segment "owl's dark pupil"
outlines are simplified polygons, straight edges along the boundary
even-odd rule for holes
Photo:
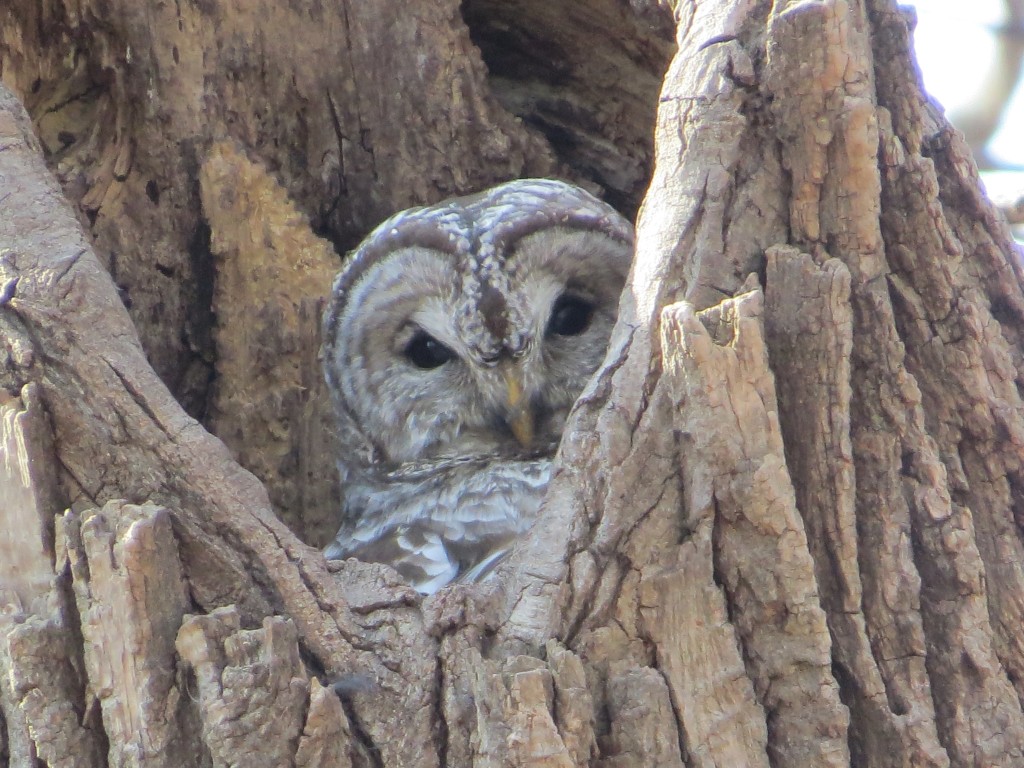
[[[404,354],[413,364],[422,369],[434,369],[454,358],[454,352],[449,348],[424,331],[420,330],[416,332],[404,349]]]
[[[569,295],[563,295],[555,302],[547,328],[547,333],[563,336],[575,336],[584,332],[590,324],[593,312],[593,307],[591,303],[581,298]]]

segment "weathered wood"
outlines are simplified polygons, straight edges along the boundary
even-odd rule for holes
[[[610,732],[603,742],[603,753],[608,756],[601,761],[602,768],[624,768],[637,765],[653,766],[657,768],[675,768],[683,766],[679,744],[673,737],[673,717],[670,700],[664,682],[655,670],[648,668],[625,669],[608,677]]]
[[[4,730],[1,753],[5,765],[31,765],[39,758],[54,766],[104,766],[103,740],[90,696],[86,696],[79,628],[69,604],[66,581],[55,574],[53,516],[59,511],[52,436],[37,384],[28,383],[17,397],[2,396],[0,404],[0,498],[4,524],[0,536],[0,708]]]
[[[213,306],[216,317],[216,376],[209,417],[210,430],[222,438],[237,460],[264,483],[279,517],[307,542],[321,547],[333,538],[340,523],[333,414],[319,360],[321,316],[337,269],[337,260],[328,242],[313,235],[307,218],[298,212],[282,187],[259,164],[247,159],[237,146],[227,142],[214,144],[200,170],[199,179],[203,213],[210,228],[210,249],[216,255]]]
[[[184,693],[177,685],[174,640],[188,604],[168,511],[153,505],[135,506],[112,500],[99,509],[80,514],[69,513],[60,526],[69,563],[77,607],[84,654],[84,671],[89,682],[85,698],[98,702],[102,713],[103,729],[109,743],[108,764],[114,766],[151,766],[155,768],[197,763],[200,755],[181,715]]]
[[[295,624],[280,617],[266,617],[259,629],[243,630],[237,610],[225,607],[205,616],[187,616],[177,635],[175,647],[189,671],[202,725],[202,740],[209,750],[214,767],[234,765],[238,754],[249,755],[253,765],[275,766],[306,763],[315,758],[332,760],[324,765],[352,763],[353,743],[350,724],[338,700],[308,676],[299,654]]]
[[[664,70],[674,52],[672,20],[666,8],[654,3],[590,0],[585,3],[553,3],[542,0],[464,0],[459,9],[488,70],[488,86],[504,108],[545,137],[558,156],[586,187],[595,182],[611,203],[632,219],[645,194],[654,149],[650,133]]]
[[[776,378],[788,384],[778,389],[783,434],[790,436],[786,443],[787,463],[794,478],[797,502],[804,519],[821,595],[833,640],[833,661],[843,682],[851,681],[845,702],[851,709],[851,749],[863,760],[869,755],[879,760],[888,750],[893,761],[920,765],[947,765],[934,722],[934,708],[921,658],[903,659],[902,673],[912,682],[900,689],[900,711],[895,711],[886,703],[885,661],[874,659],[865,615],[863,579],[858,568],[858,527],[855,513],[857,482],[850,433],[852,314],[850,303],[850,273],[842,263],[833,258],[820,265],[796,249],[779,247],[768,250],[766,327]],[[900,575],[914,583],[917,575]]]
[[[676,427],[693,437],[682,477],[688,498],[687,509],[693,523],[712,516],[715,575],[727,592],[731,620],[743,645],[746,670],[768,718],[768,753],[773,765],[844,765],[849,761],[845,737],[848,718],[831,671],[830,642],[824,628],[825,616],[819,604],[813,566],[784,455],[773,377],[769,367],[762,326],[762,294],[757,290],[693,315],[688,307],[667,308],[662,315],[661,332],[665,371],[682,410]]]
[[[560,16],[552,5],[466,3],[467,26],[453,1],[414,7],[349,2],[330,9],[200,7],[108,8],[114,19],[69,12],[49,46],[35,36],[54,25],[56,11],[33,6],[0,10],[0,65],[33,114],[0,90],[0,385],[0,493],[6,530],[0,540],[0,753],[8,764],[186,764],[407,766],[1016,765],[1022,760],[1024,441],[1024,295],[1021,269],[1006,226],[983,197],[963,142],[928,105],[915,78],[905,16],[884,0],[739,4],[724,0],[675,7],[678,51],[663,81],[655,130],[657,163],[638,225],[637,256],[606,361],[571,415],[540,524],[486,585],[420,598],[383,564],[327,563],[276,517],[274,508],[310,541],[329,530],[330,480],[306,490],[302,473],[324,473],[330,449],[314,367],[316,304],[336,263],[316,234],[344,245],[393,209],[518,174],[576,170],[628,197],[646,146],[628,144],[646,118],[615,109],[642,101],[661,38],[629,48],[644,25],[630,15],[621,49],[605,22],[626,8],[597,0]],[[507,110],[526,115],[552,139],[575,116],[585,122],[568,150],[524,127]],[[145,359],[142,346],[186,405],[218,429],[235,453],[186,415]],[[77,220],[42,166],[34,126],[79,213]],[[518,78],[495,69],[509,52],[544,64]],[[616,76],[638,73],[615,101]],[[271,303],[253,318],[239,303]],[[271,491],[235,463],[236,457],[259,473]]]

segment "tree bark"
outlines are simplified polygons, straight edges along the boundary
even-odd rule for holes
[[[1024,296],[1019,254],[1002,219],[983,196],[967,146],[926,100],[915,74],[907,18],[887,0],[754,3],[718,0],[674,7],[675,52],[669,64],[665,9],[595,0],[561,10],[549,3],[424,3],[340,3],[333,7],[101,3],[0,8],[0,143],[0,515],[0,765],[584,766],[1013,766],[1024,760],[1024,407]],[[384,565],[326,562],[315,549],[338,523],[329,412],[317,361],[319,313],[342,250],[392,210],[522,175],[560,174],[592,187],[629,212],[645,189],[635,261],[607,358],[570,417],[540,522],[491,582],[420,598]]]

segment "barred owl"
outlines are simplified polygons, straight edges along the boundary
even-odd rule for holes
[[[368,236],[336,279],[324,320],[324,365],[343,447],[338,463],[343,493],[343,524],[325,553],[331,559],[351,557],[393,565],[421,593],[431,593],[452,580],[476,581],[484,577],[533,523],[551,473],[552,462],[569,409],[603,358],[632,254],[633,227],[617,212],[579,188],[553,180],[519,180],[470,196],[397,213]]]

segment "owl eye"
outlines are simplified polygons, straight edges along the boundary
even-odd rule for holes
[[[449,361],[455,356],[453,351],[424,331],[420,330],[416,332],[404,349],[404,355],[417,367],[427,370],[437,368]]]
[[[546,331],[547,335],[574,336],[582,334],[590,324],[594,308],[591,303],[579,297],[568,295],[564,295],[556,299]]]

